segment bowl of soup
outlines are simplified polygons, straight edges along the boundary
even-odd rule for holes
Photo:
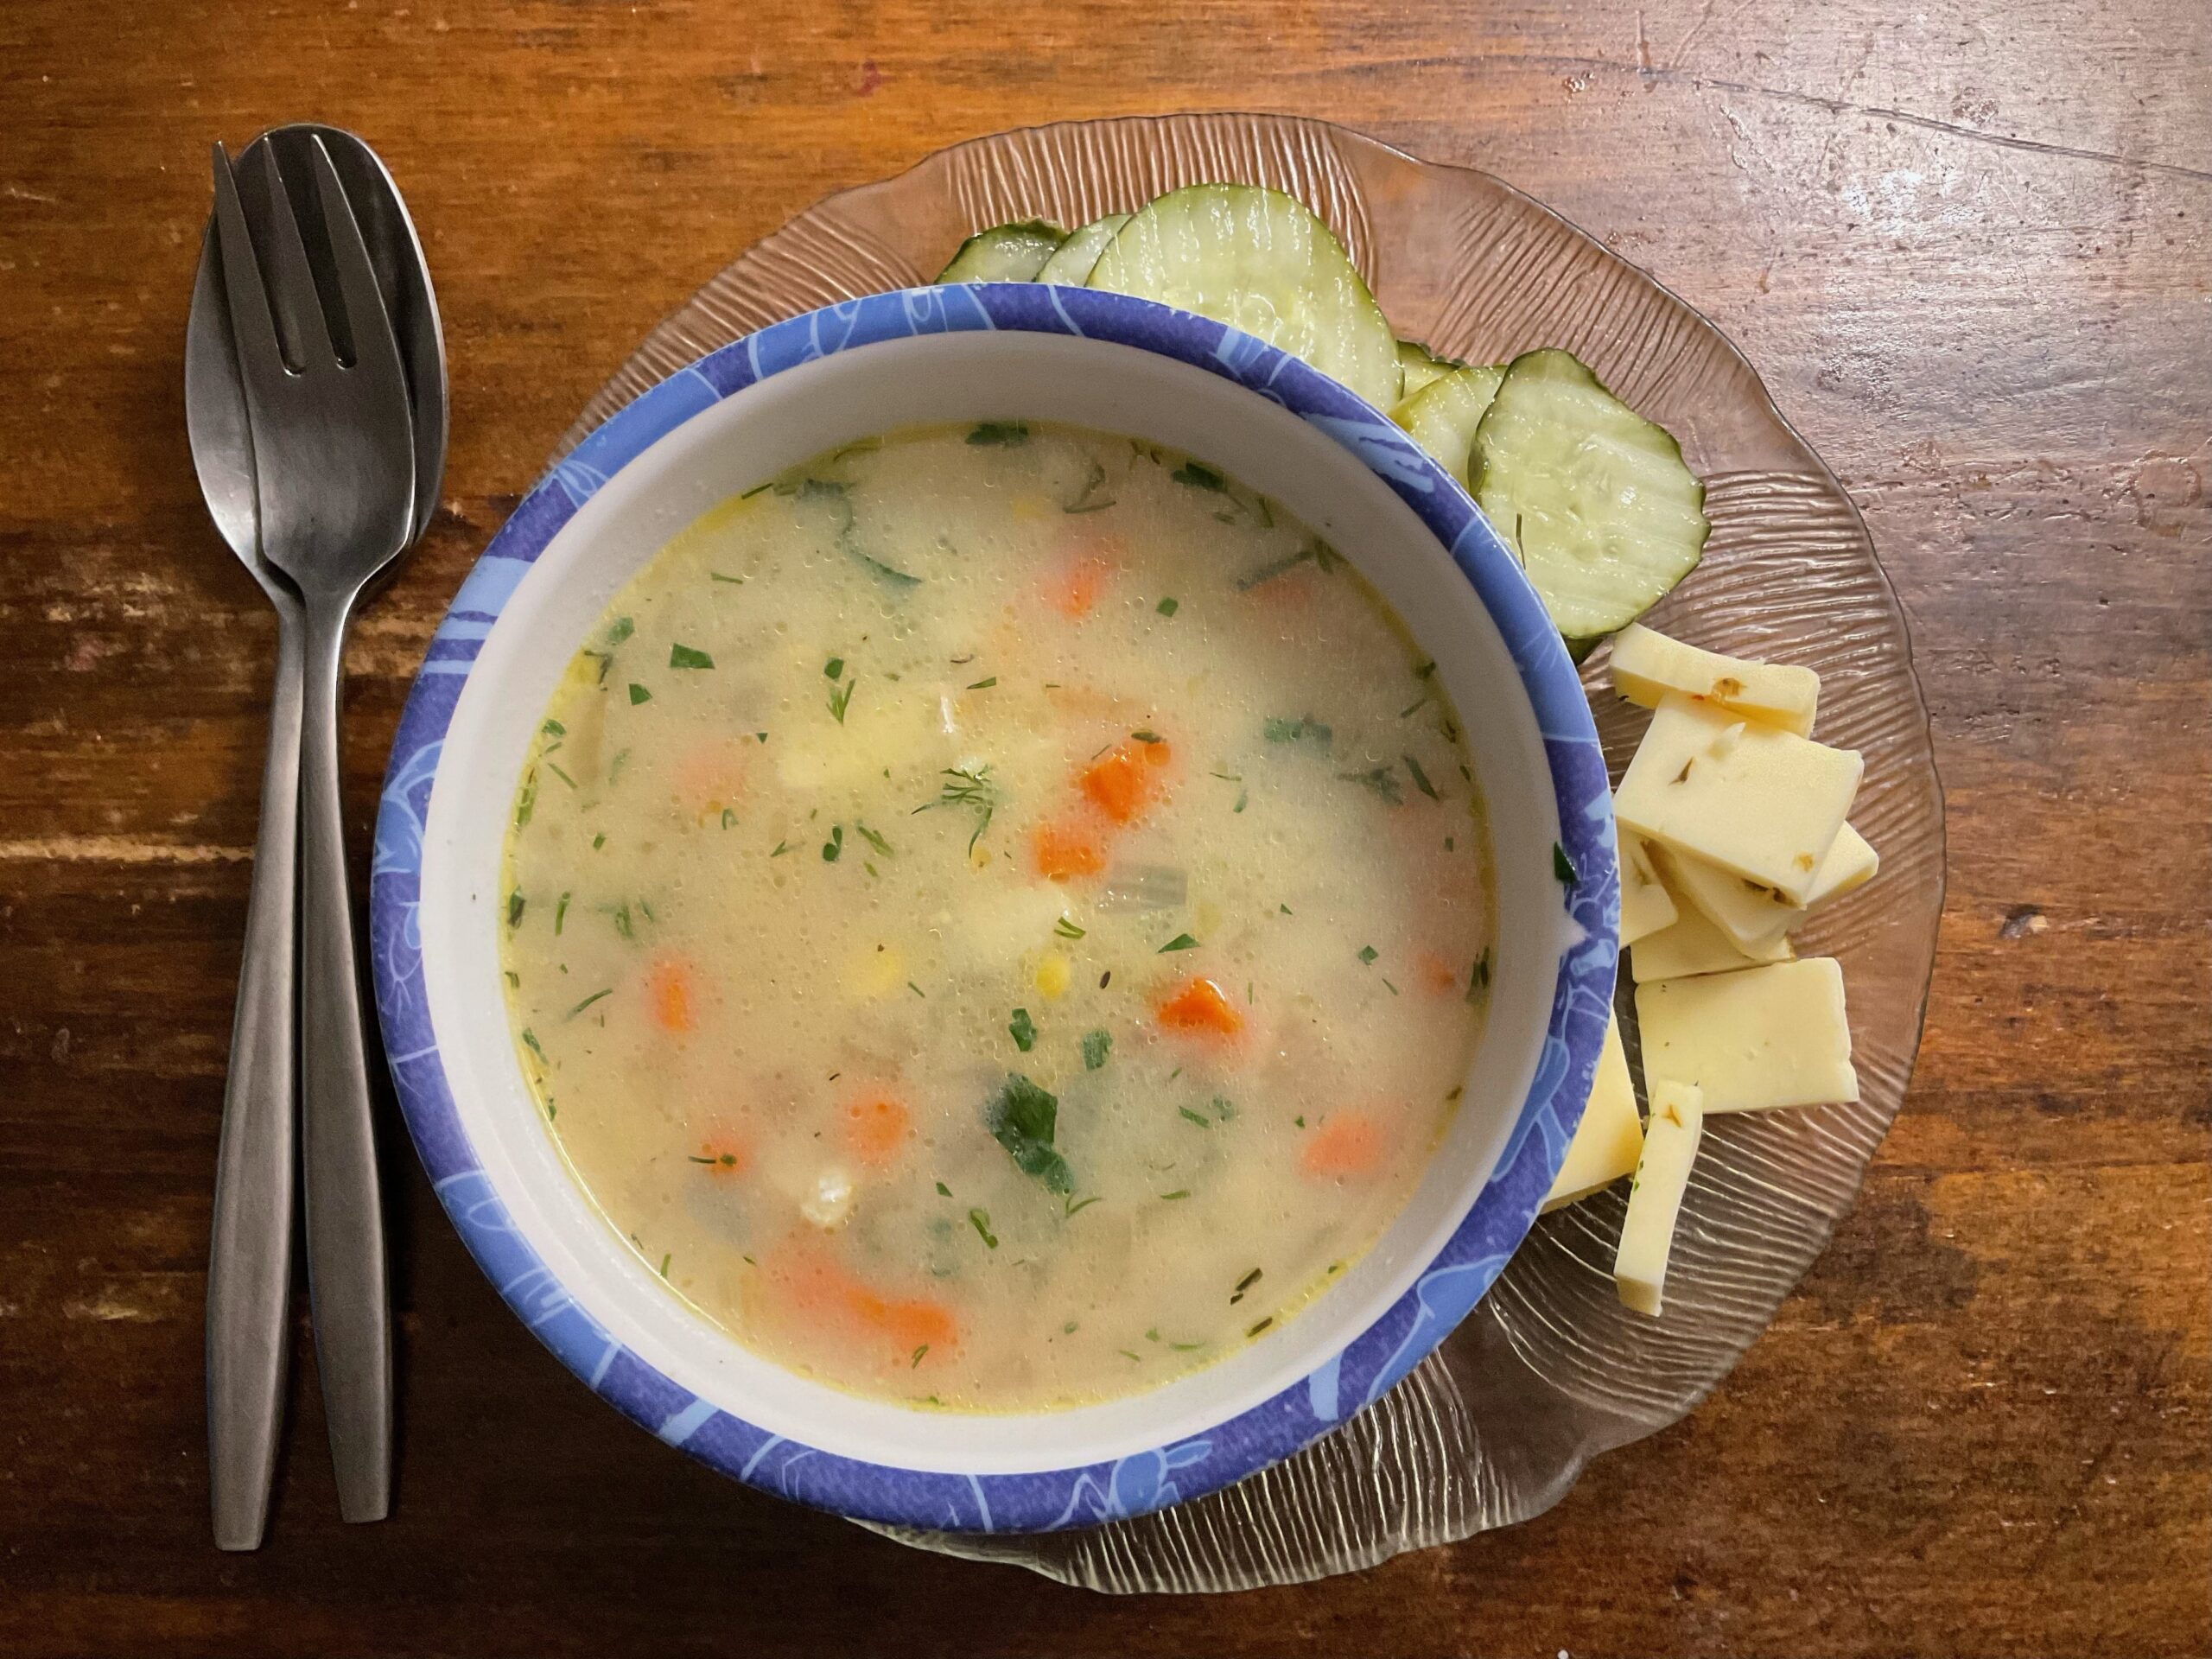
[[[1297,1450],[1381,1396],[1473,1306],[1534,1220],[1586,1098],[1610,1007],[1618,891],[1603,760],[1572,664],[1511,556],[1458,487],[1384,418],[1331,380],[1223,325],[1119,295],[980,284],[870,296],[776,325],[686,368],[607,423],[527,496],[472,570],[430,645],[394,745],[372,868],[372,959],[387,1053],[409,1125],[442,1202],[510,1306],[596,1392],[664,1440],[764,1490],[870,1521],[952,1529],[1033,1530],[1114,1520],[1216,1490]]]

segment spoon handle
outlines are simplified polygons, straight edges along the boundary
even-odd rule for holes
[[[213,1519],[217,1546],[225,1550],[253,1550],[264,1535],[280,1420],[288,1341],[296,1151],[296,906],[303,662],[301,616],[296,607],[279,610],[276,675],[263,779],[261,810],[227,1075],[213,1214],[207,1314],[207,1372]]]
[[[302,792],[302,1113],[306,1235],[316,1357],[342,1516],[353,1522],[382,1519],[388,1510],[391,1432],[390,1333],[378,1177],[372,1120],[359,974],[348,886],[340,799],[337,717],[342,646],[351,595],[308,607]]]

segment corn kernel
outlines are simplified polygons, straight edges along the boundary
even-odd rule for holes
[[[1071,981],[1071,967],[1065,955],[1056,950],[1046,955],[1039,963],[1035,975],[1035,983],[1039,993],[1048,1000],[1056,1000],[1065,993]]]

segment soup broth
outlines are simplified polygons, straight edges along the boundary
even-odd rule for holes
[[[709,512],[662,550],[620,594],[559,684],[520,778],[509,839],[501,950],[520,1061],[567,1160],[601,1211],[672,1289],[753,1351],[830,1385],[918,1405],[1011,1411],[1087,1402],[1156,1386],[1284,1322],[1370,1245],[1409,1198],[1452,1114],[1483,1024],[1492,925],[1485,821],[1453,709],[1395,619],[1358,574],[1281,507],[1189,457],[1085,429],[994,423],[906,431],[837,451]]]

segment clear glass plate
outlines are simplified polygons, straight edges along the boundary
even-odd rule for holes
[[[1073,226],[1190,182],[1233,179],[1296,194],[1336,228],[1400,334],[1469,361],[1498,360],[1540,345],[1570,348],[1628,403],[1674,431],[1706,486],[1713,531],[1701,566],[1647,619],[1667,633],[1713,648],[1813,666],[1823,677],[1820,737],[1865,753],[1866,775],[1853,819],[1882,854],[1877,880],[1822,912],[1797,938],[1801,953],[1843,960],[1862,1100],[1855,1105],[1721,1118],[1708,1129],[1677,1236],[1663,1319],[1647,1320],[1618,1306],[1609,1270],[1625,1203],[1620,1187],[1541,1220],[1490,1294],[1441,1349],[1376,1407],[1294,1458],[1216,1495],[1139,1519],[1052,1535],[893,1535],[910,1545],[1025,1566],[1063,1581],[1117,1592],[1219,1591],[1312,1580],[1534,1516],[1559,1500],[1590,1457],[1675,1423],[1711,1392],[1766,1325],[1853,1201],[1868,1160],[1904,1100],[1920,1035],[1943,893],[1943,804],[1903,615],[1857,511],[1830,473],[1782,418],[1748,364],[1715,327],[1644,274],[1534,200],[1482,172],[1427,164],[1328,123],[1270,116],[1198,115],[1069,123],[980,138],[938,153],[897,178],[833,195],[746,251],[653,331],[565,435],[563,453],[615,410],[678,367],[761,326],[838,299],[928,281],[975,228],[1036,216]],[[1646,718],[1609,692],[1603,648],[1583,671],[1616,779]],[[1632,1004],[1623,994],[1624,1033],[1637,1053]]]

